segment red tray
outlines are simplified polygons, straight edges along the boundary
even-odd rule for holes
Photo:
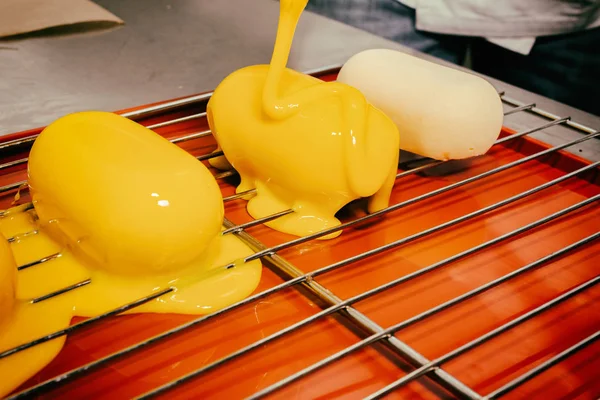
[[[444,378],[430,372],[392,391],[390,397],[406,399],[435,399],[487,395],[590,336],[593,342],[505,394],[507,398],[596,399],[600,394],[600,343],[591,336],[600,332],[600,287],[594,283],[599,279],[600,247],[597,237],[600,226],[600,209],[594,196],[600,195],[600,173],[596,166],[563,150],[550,152],[551,146],[504,128],[500,138],[513,137],[493,147],[486,155],[466,161],[447,163],[399,178],[392,193],[392,204],[407,204],[381,216],[345,229],[340,237],[327,241],[311,240],[276,252],[283,260],[263,257],[263,276],[255,295],[301,275],[355,256],[363,258],[265,296],[94,368],[22,394],[31,398],[132,398],[158,388],[312,316],[336,303],[424,269],[588,199],[588,204],[555,219],[422,274],[330,314],[219,365],[161,394],[166,398],[246,398],[372,335],[374,330],[395,325],[556,252],[564,253],[492,288],[407,326],[391,336],[371,343],[269,394],[275,398],[364,398],[419,368],[420,364],[406,355],[405,345],[430,360],[434,360],[542,306],[547,307],[537,315],[441,364]],[[145,314],[112,317],[69,334],[66,345],[54,361],[14,392],[21,392],[200,317]],[[513,202],[431,233],[426,230],[528,191],[587,166],[588,170]],[[170,139],[209,129],[204,117],[155,129],[160,134]],[[261,225],[247,229],[247,234],[268,248],[296,239]],[[140,124],[149,125],[204,111],[203,101],[140,120]],[[226,202],[226,217],[236,225],[251,221],[242,199]],[[179,143],[195,156],[211,153],[216,147],[212,136]],[[25,163],[1,170],[0,186],[26,180]],[[29,144],[4,149],[6,162],[26,157]],[[234,194],[236,175],[219,180],[224,197]],[[360,254],[408,237],[392,249],[365,258]],[[516,165],[462,185],[465,180],[507,165]],[[399,174],[430,161],[404,163],[401,158]],[[11,203],[16,190],[8,190],[0,198],[3,208]],[[590,242],[569,252],[560,250],[591,236]],[[39,129],[5,137],[5,141],[31,136]],[[358,218],[355,212],[341,212],[344,222]],[[449,381],[456,379],[468,388],[462,391]],[[30,201],[25,190],[19,202]],[[547,304],[562,295],[565,301]],[[326,80],[335,79],[335,74],[321,76]]]

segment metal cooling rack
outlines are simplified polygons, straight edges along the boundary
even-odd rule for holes
[[[528,224],[421,269],[349,298],[341,299],[313,278],[350,265],[465,222],[562,183],[582,173],[598,168],[600,160],[508,198],[433,227],[310,272],[305,273],[277,253],[321,237],[443,194],[544,156],[600,137],[600,132],[571,120],[568,116],[561,117],[537,108],[535,104],[524,104],[500,93],[503,102],[511,107],[504,115],[527,112],[544,118],[548,121],[538,127],[506,136],[496,141],[496,145],[558,125],[566,125],[584,134],[580,137],[407,200],[391,205],[385,209],[315,234],[268,247],[249,234],[246,230],[292,212],[287,210],[268,217],[237,225],[226,219],[224,234],[237,234],[255,253],[245,258],[245,262],[261,259],[263,265],[288,278],[284,282],[247,298],[212,314],[200,317],[141,342],[76,368],[12,395],[11,399],[26,398],[85,374],[97,368],[186,330],[285,289],[302,285],[326,305],[321,311],[227,355],[222,358],[140,396],[146,398],[161,394],[219,367],[329,315],[339,314],[367,333],[360,341],[307,367],[251,395],[254,400],[273,393],[356,351],[380,342],[412,365],[413,370],[369,397],[378,398],[425,375],[458,397],[470,399],[494,399],[504,396],[548,369],[598,340],[600,330],[545,361],[491,393],[478,393],[442,368],[444,364],[597,284],[600,280],[598,275],[545,303],[436,359],[430,360],[396,337],[394,333],[552,261],[598,240],[600,230],[593,234],[472,290],[392,326],[384,328],[352,306],[356,303],[495,245],[527,233],[535,228],[599,201],[600,195],[596,195]],[[13,354],[102,321],[153,300],[174,290],[168,287],[101,315],[83,321],[47,336],[0,353],[0,358],[9,357]],[[191,105],[205,105],[210,97],[210,93],[122,114],[134,121],[182,109]],[[154,129],[205,117],[206,113],[202,112],[147,126]],[[91,283],[88,279],[30,301],[40,302]],[[397,179],[429,169],[444,163],[440,161],[428,161],[423,165],[398,173]],[[0,149],[33,144],[37,134],[0,144]],[[209,130],[172,138],[174,144],[211,135]],[[34,267],[60,257],[58,252],[31,263],[19,266],[19,270]],[[26,181],[19,181],[0,187],[0,194],[23,187]],[[27,157],[0,165],[0,170],[26,164]],[[223,198],[225,202],[234,201],[255,192],[249,191]],[[216,173],[216,180],[235,175],[234,171]],[[218,152],[198,156],[198,160],[205,160],[223,154]],[[243,267],[229,264],[221,267],[214,272]],[[38,233],[33,231],[18,236],[22,237]],[[23,210],[33,208],[30,203],[23,206]],[[322,75],[331,71],[321,71]]]

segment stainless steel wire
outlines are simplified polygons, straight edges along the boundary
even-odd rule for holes
[[[21,239],[30,236],[36,235],[40,232],[37,230],[32,230],[32,231],[21,233],[8,238],[7,239],[8,242],[11,243]]]
[[[223,156],[223,152],[221,151],[215,151],[215,152],[198,156],[196,158],[200,161],[202,161],[214,158],[221,156]]]
[[[16,207],[10,210],[6,210],[0,211],[0,218],[3,218],[7,216],[12,213],[19,212],[24,212],[33,209],[33,203],[29,202]]]
[[[26,187],[27,185],[27,181],[23,180],[24,181],[20,181],[2,186],[0,186],[0,194],[3,193],[16,189],[18,189],[21,187]]]
[[[542,225],[596,201],[600,200],[600,195],[598,195],[513,231],[425,268],[350,298],[311,316],[288,327],[249,345],[225,357],[192,372],[168,384],[162,386],[146,394],[140,398],[152,397],[211,370],[223,364],[261,347],[281,337],[307,325],[323,317],[403,283],[433,271],[459,259],[467,256]],[[372,250],[346,260],[341,261],[319,270],[317,274],[313,273],[312,278],[332,270],[361,260],[407,243],[439,230],[429,230],[425,233],[419,233]],[[508,201],[503,201],[487,208],[484,213],[525,197],[526,196],[518,195]],[[451,226],[456,224],[458,220],[462,221],[466,219],[460,218],[438,226]],[[503,282],[503,280],[480,290],[486,290]],[[468,218],[472,218],[483,213],[475,212]],[[517,274],[524,272],[534,267],[528,267]],[[516,276],[511,274],[506,280]],[[540,189],[527,194],[537,193]],[[292,379],[284,384],[292,383]],[[469,294],[469,298],[476,294]],[[564,180],[553,183],[558,184]],[[545,188],[550,186],[544,184]],[[316,368],[309,371],[314,372]]]
[[[537,107],[532,107],[525,110],[537,115],[546,119],[555,120],[561,117],[557,116],[557,115],[544,110]],[[593,133],[597,130],[590,127],[576,122],[571,120],[566,122],[566,125],[579,131],[586,134]],[[502,101],[505,103],[515,107],[522,107],[526,105],[526,104],[510,97],[502,96]]]
[[[510,135],[497,140],[494,145],[500,144],[547,128],[552,126],[561,124],[570,120],[568,116],[563,118],[558,118],[546,124],[534,128]],[[448,161],[433,161],[419,167],[397,174],[396,179],[409,175],[420,172],[447,162]],[[27,190],[27,181],[21,181],[0,187],[0,193],[2,193],[16,189],[22,186]],[[171,143],[178,143],[183,141],[211,135],[211,131],[207,130],[199,133],[183,136],[184,140],[171,139]],[[12,166],[26,163],[29,158],[24,158],[13,162],[0,165],[0,170]],[[202,155],[197,157],[200,161],[224,155],[222,151]],[[216,179],[222,179],[227,177],[237,175],[236,171],[232,170],[220,173],[215,175]]]
[[[154,124],[146,126],[146,128],[151,129],[156,129],[161,128],[166,126],[170,126],[176,124],[192,120],[199,119],[206,117],[206,112],[200,112],[202,113],[198,113],[183,117],[177,118]]]
[[[415,197],[411,199],[398,203],[376,212],[343,224],[323,230],[314,234],[299,238],[274,246],[250,256],[246,258],[246,261],[251,261],[262,257],[315,239],[361,223],[385,214],[411,205],[423,200],[428,199],[466,185],[509,169],[533,160],[556,152],[565,148],[591,139],[600,136],[600,132],[595,133],[533,154],[490,170],[460,181]]]
[[[19,271],[47,262],[58,258],[61,257],[61,253],[55,253],[50,255],[34,261],[18,266],[17,268]]]
[[[600,339],[600,331],[597,331],[565,350],[554,356],[537,366],[484,397],[484,399],[489,400],[495,399],[503,396],[540,374],[561,362],[569,357]]]
[[[455,183],[439,189],[414,198],[401,203],[396,204],[378,212],[365,216],[333,228],[325,230],[316,234],[300,238],[257,252],[252,255],[245,258],[245,262],[252,261],[268,255],[272,255],[281,250],[320,237],[324,235],[369,219],[377,215],[381,215],[390,212],[433,196],[475,181],[512,167],[572,145],[592,138],[599,134],[600,132],[595,133],[597,134],[587,136],[540,152],[521,159],[475,176]],[[27,268],[60,256],[59,252],[44,259],[21,266],[20,269]],[[236,265],[232,263],[221,267],[224,269],[232,268]]]
[[[381,247],[372,251],[328,266],[314,271],[308,274],[302,274],[272,288],[252,296],[212,314],[199,318],[155,336],[150,339],[109,355],[103,358],[74,369],[17,394],[10,398],[22,398],[41,391],[53,385],[75,377],[95,368],[117,359],[184,330],[277,292],[301,283],[311,283],[313,277],[401,245],[422,236],[416,235],[427,235],[474,217],[488,211],[506,204],[508,199],[475,212],[429,229],[427,234],[420,233],[412,236]],[[597,137],[599,133],[588,127],[574,123],[568,118],[562,118],[538,109],[535,104],[524,104],[506,97],[504,93],[500,93],[504,102],[516,107],[505,112],[505,116],[522,111],[532,112],[552,120],[547,124],[530,130],[506,136],[495,143],[498,144],[555,125],[564,123],[591,135],[543,151],[475,176],[389,207],[377,213],[366,216],[332,229],[324,231],[306,238],[301,238],[259,251],[244,260],[248,262],[263,257],[278,257],[277,252],[354,225],[375,217],[407,206],[459,187],[532,160],[582,142],[592,137]],[[83,326],[97,322],[107,317],[121,313],[170,292],[173,288],[166,288],[163,292],[154,293],[152,298],[147,297],[135,301],[117,309],[74,325],[64,330],[26,344],[23,349],[16,348],[0,353],[0,358],[68,333]],[[137,119],[174,109],[183,106],[207,101],[211,94],[206,94],[176,101],[125,114],[127,118]],[[346,309],[355,302],[372,295],[413,278],[404,277],[354,297],[338,303],[322,311],[323,315]],[[510,233],[494,240],[505,240],[513,236],[520,229],[524,232],[553,219],[598,200],[598,195],[531,224]],[[600,234],[596,234],[537,261],[514,272],[523,273],[597,238]],[[236,226],[229,227],[224,232],[236,234],[248,228],[274,219],[290,213],[290,209],[265,218]],[[428,267],[424,273],[432,271],[457,259],[461,258],[492,245],[490,241]],[[437,359],[426,363],[411,373],[419,376],[441,370],[436,366],[446,361]],[[419,172],[443,163],[443,161],[434,161],[419,167],[399,173],[398,178]],[[559,182],[555,180],[513,197],[511,201],[515,201]],[[175,143],[210,135],[210,131],[204,131],[171,140]],[[1,144],[0,149],[33,141],[35,137],[29,137]],[[230,201],[255,194],[255,190],[250,190],[245,192],[225,197],[223,201]],[[591,165],[560,177],[560,182],[586,170],[597,167],[598,163]],[[26,184],[26,180],[0,187],[0,193],[15,189]],[[511,273],[509,278],[503,277],[488,284],[486,290],[516,276]],[[390,328],[375,333],[364,341],[374,336],[381,338],[390,339],[390,333],[385,334]],[[202,113],[173,120],[177,123],[203,117]],[[216,175],[215,179],[221,179],[235,175],[236,171],[226,171]],[[152,129],[169,125],[170,120],[166,122],[148,126]],[[211,158],[221,154],[217,152],[202,157]],[[471,398],[482,398],[478,394],[471,391]],[[39,260],[31,265],[21,266],[26,268],[45,261]],[[235,267],[232,263],[221,267],[227,269]],[[524,382],[515,382],[511,390]],[[74,285],[86,285],[85,280]],[[57,290],[54,294],[48,294],[54,296],[60,294]],[[31,301],[42,301],[42,297]],[[1,165],[0,169],[9,168]],[[486,397],[492,398],[493,393]],[[457,380],[455,385],[461,385]],[[257,398],[262,395],[259,391]],[[469,388],[462,388],[468,392]],[[475,295],[471,294],[465,299]]]
[[[42,301],[46,300],[76,289],[87,285],[91,283],[91,279],[87,279],[76,283],[60,289],[45,295],[35,298],[30,301],[32,303],[38,303]]]
[[[212,132],[209,130],[199,132],[190,134],[169,140],[171,143],[176,144],[212,135]],[[26,164],[28,161],[28,157],[24,157],[7,163],[0,164],[0,170],[7,169],[16,166]],[[167,121],[162,125],[156,124],[161,126],[150,126],[156,128],[181,122],[185,119],[180,118],[176,119]],[[195,117],[196,119],[201,117]]]
[[[211,130],[204,130],[206,131],[196,132],[198,133],[189,134],[172,139],[170,141],[175,144],[200,138],[209,136],[213,135]]]
[[[256,189],[251,189],[232,195],[228,196],[223,199],[225,202],[240,199],[247,196],[254,196],[256,193]]]
[[[440,368],[435,371],[429,376],[433,381],[461,398],[476,400],[482,398],[466,385]],[[415,367],[425,364],[430,361],[421,354],[395,337],[391,337],[382,343],[390,350]],[[380,332],[383,328],[358,310],[349,305],[340,310],[340,315],[369,334]],[[293,279],[301,276],[305,273],[279,255],[273,255],[263,259],[264,263],[279,274]],[[301,284],[326,305],[333,306],[338,305],[344,301],[315,280],[310,278]],[[242,231],[238,236],[255,251],[263,250],[266,246],[247,233]]]
[[[410,373],[368,397],[365,399],[378,399],[424,374],[429,370],[451,360],[476,347],[494,338],[518,325],[531,319],[536,316],[569,299],[600,282],[600,276],[596,276],[568,291],[541,305],[487,333],[467,343],[424,366]],[[583,240],[587,241],[595,239],[599,237],[600,233],[597,233]],[[396,326],[389,329],[389,333],[397,331]]]
[[[212,96],[213,92],[208,92],[203,94],[195,95],[176,100],[171,101],[120,114],[124,117],[137,121],[149,117],[163,114],[192,105],[205,105]],[[556,119],[561,118],[556,115],[539,108],[535,104],[532,108],[527,104],[506,96],[505,91],[500,91],[498,94],[503,102],[514,107],[517,111],[508,110],[505,115],[509,115],[518,111],[524,110],[548,119]],[[22,144],[32,143],[38,135],[34,134],[26,137],[5,142],[0,145],[0,150],[10,147]],[[305,72],[314,76],[320,76],[330,73],[334,73],[342,67],[341,65],[334,65],[323,68],[319,68]],[[566,124],[584,133],[591,133],[596,130],[590,127],[571,121]]]
[[[35,135],[28,136],[23,138],[7,141],[0,144],[0,150],[7,148],[8,148],[25,144],[32,143],[34,142],[38,135],[39,134],[35,134]]]
[[[258,219],[245,223],[234,226],[223,231],[222,235],[239,232],[251,227],[264,224],[265,223],[279,218],[286,215],[293,213],[293,210],[289,209],[268,216],[263,218]]]
[[[377,334],[375,334],[300,371],[260,391],[249,397],[249,399],[259,399],[284,387],[354,352],[413,324],[462,302],[474,296],[490,289],[506,281],[533,269],[551,260],[561,256],[600,237],[600,232],[597,233],[553,253],[480,287],[437,306],[400,323],[394,325]],[[415,378],[422,375],[441,362],[437,359],[416,370],[413,373]],[[597,277],[593,282],[594,285],[600,277]],[[445,260],[440,263],[447,263]]]
[[[223,200],[224,203],[231,201],[236,200],[249,195],[253,195],[256,193],[255,189],[253,189],[233,195],[224,197]],[[33,202],[23,203],[23,209],[19,211],[26,211],[34,209]],[[7,215],[7,211],[0,211],[0,218],[1,218]]]
[[[532,108],[536,107],[536,104],[535,103],[530,103],[532,104],[528,104],[516,107],[506,111],[504,113],[505,116],[513,114],[521,111],[534,109]]]
[[[168,293],[172,292],[174,288],[167,288],[154,293],[149,296],[137,300],[97,316],[85,320],[58,331],[19,346],[0,352],[0,359],[4,358],[16,353],[46,342],[74,331],[98,322],[111,316],[117,315],[146,303]]]

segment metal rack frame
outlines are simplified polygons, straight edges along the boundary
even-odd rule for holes
[[[385,329],[352,306],[358,302],[499,243],[517,236],[600,200],[599,194],[424,268],[344,300],[313,279],[320,275],[398,247],[477,217],[559,184],[584,172],[599,168],[600,160],[536,187],[436,226],[305,274],[282,256],[278,252],[428,199],[571,146],[600,138],[600,132],[564,117],[557,116],[540,109],[534,104],[525,104],[500,93],[503,102],[511,107],[504,115],[526,112],[542,117],[549,122],[534,128],[501,138],[496,145],[557,125],[566,125],[584,134],[579,138],[550,148],[413,198],[391,205],[385,209],[306,237],[301,237],[268,248],[247,232],[248,228],[276,219],[293,211],[289,210],[243,224],[236,225],[226,219],[224,234],[235,234],[255,252],[244,261],[261,260],[264,265],[288,278],[284,282],[211,314],[198,318],[146,340],[74,369],[13,395],[11,399],[25,398],[111,362],[166,338],[284,289],[301,285],[325,304],[322,311],[236,351],[218,360],[140,396],[146,399],[167,391],[326,316],[338,313],[368,334],[356,343],[254,394],[251,399],[262,398],[358,350],[379,342],[411,364],[414,370],[368,398],[379,398],[397,388],[425,375],[447,390],[462,398],[473,399],[494,399],[503,396],[557,363],[572,355],[600,338],[598,331],[491,393],[481,395],[444,370],[442,364],[595,285],[600,281],[599,275],[580,285],[437,359],[430,360],[393,335],[396,332],[543,265],[600,238],[600,231],[581,240],[402,322]],[[83,321],[47,336],[0,353],[3,358],[134,308],[171,292],[175,288],[167,288],[101,315]],[[195,105],[205,105],[212,93],[207,93],[122,114],[136,121]],[[202,112],[148,126],[153,129],[205,117],[206,113]],[[440,165],[445,162],[431,160],[425,164],[398,174],[397,179]],[[0,150],[33,143],[37,134],[0,144]],[[89,279],[30,301],[39,302],[90,283]],[[170,141],[178,143],[210,135],[210,130],[177,137]],[[19,271],[60,257],[58,253],[19,267]],[[23,186],[27,182],[19,181],[0,188],[0,193],[11,191]],[[27,158],[0,164],[0,170],[27,163]],[[252,190],[223,198],[225,202],[234,201],[255,192]],[[243,268],[232,263],[213,270],[210,274],[233,268]],[[198,156],[198,160],[206,160],[223,154],[217,152]],[[317,76],[335,72],[334,68],[312,72]],[[236,173],[230,171],[214,175],[218,180]],[[37,234],[33,230],[22,235]],[[23,209],[32,208],[31,204],[26,204]]]

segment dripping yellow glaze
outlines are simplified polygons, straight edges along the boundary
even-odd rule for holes
[[[257,194],[248,201],[248,212],[256,219],[292,208],[295,212],[267,223],[270,227],[283,232],[302,236],[341,224],[334,214],[344,205],[358,198],[369,197],[369,212],[387,207],[397,168],[399,143],[399,136],[396,126],[388,117],[368,103],[362,93],[350,86],[337,82],[326,83],[312,77],[286,68],[287,61],[298,19],[306,5],[307,0],[280,0],[280,16],[275,47],[270,65],[260,65],[243,68],[229,75],[217,88],[208,104],[207,113],[210,126],[228,161],[240,174],[241,182],[237,189],[238,193],[255,188]],[[227,167],[220,159],[212,165]],[[337,236],[340,232],[324,237],[329,238]]]
[[[110,113],[86,112],[65,116],[46,128],[35,142],[30,155],[28,173],[34,209],[26,211],[23,206],[12,208],[0,221],[0,231],[6,240],[1,240],[0,291],[0,352],[66,327],[74,316],[91,317],[168,288],[173,290],[129,312],[145,312],[206,314],[243,299],[257,287],[261,274],[261,262],[239,263],[253,252],[234,235],[223,235],[223,203],[219,187],[208,170],[192,156],[153,132],[125,118]],[[62,337],[43,345],[0,359],[0,396],[7,394],[45,365],[60,351],[64,341]],[[92,283],[35,304],[31,300],[90,278]],[[17,272],[17,267],[53,254],[59,257]],[[236,261],[236,268],[226,269],[222,267]]]
[[[9,243],[5,240],[0,240],[0,352],[9,349],[67,327],[71,318],[71,313],[69,309],[53,304],[53,302],[34,304],[18,299],[17,272],[17,265],[12,253]],[[47,364],[58,354],[64,343],[65,338],[61,337],[25,351],[0,359],[0,397],[8,393]],[[10,214],[5,217],[9,223],[13,222],[14,216]],[[13,227],[19,225],[12,223]]]

